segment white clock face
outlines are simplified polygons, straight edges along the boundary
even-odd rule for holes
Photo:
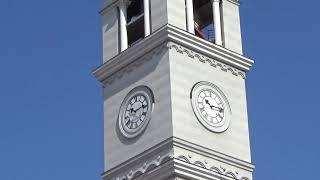
[[[129,138],[133,138],[139,135],[145,129],[151,118],[152,109],[154,104],[153,95],[151,90],[147,87],[143,86],[139,86],[130,91],[126,97],[125,98],[121,106],[119,116],[119,127],[121,132],[125,137]]]
[[[222,122],[224,118],[224,107],[223,103],[218,95],[213,91],[209,89],[205,89],[200,92],[198,96],[198,107],[200,111],[202,117],[209,123],[217,124]]]
[[[191,101],[194,112],[196,116],[200,123],[208,129],[214,132],[223,132],[228,128],[229,124],[229,119],[231,112],[227,99],[220,89],[212,83],[206,82],[199,82],[193,87],[191,95]]]

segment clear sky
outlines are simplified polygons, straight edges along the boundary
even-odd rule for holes
[[[88,180],[99,179],[103,168],[103,139],[102,94],[99,83],[91,76],[91,71],[102,62],[100,18],[98,14],[100,7],[100,0],[0,0],[0,151],[0,179],[7,180]],[[320,84],[318,69],[320,64],[319,52],[320,32],[319,10],[320,2],[315,0],[306,1],[296,0],[243,0],[241,9],[243,37],[245,54],[257,61],[249,75],[247,87],[253,161],[256,166],[255,179],[262,180],[290,180],[317,179],[320,156],[320,120],[319,116]]]

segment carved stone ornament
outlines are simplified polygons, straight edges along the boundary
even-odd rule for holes
[[[159,30],[133,46],[109,60],[94,70],[93,73],[98,80],[105,85],[113,83],[115,79],[120,79],[125,74],[130,72],[146,62],[152,60],[157,55],[166,51],[175,51],[186,56],[191,59],[220,70],[230,73],[235,76],[246,78],[245,73],[249,71],[252,66],[254,61],[232,51],[199,38],[189,33],[168,24],[160,29]]]
[[[172,159],[173,159],[173,153],[171,150],[168,154],[164,155],[161,156],[161,155],[156,156],[153,160],[142,162],[137,168],[127,171],[129,172],[124,173],[125,175],[118,176],[114,179],[117,180],[131,180],[155,168]]]
[[[169,42],[171,43],[168,43],[168,47],[171,49],[173,49],[177,52],[183,54],[192,59],[196,60],[200,62],[212,66],[210,67],[218,68],[223,71],[232,73],[235,76],[239,76],[243,78],[244,79],[246,78],[245,73],[242,72],[230,66],[215,60],[200,54],[182,46],[174,43]]]
[[[145,63],[149,61],[155,56],[159,55],[160,54],[166,49],[167,49],[167,45],[165,44],[162,45],[155,49],[151,52],[150,52],[141,58],[138,59],[133,62],[120,70],[105,80],[106,83],[108,84],[112,84],[116,79],[120,79],[126,74],[128,74],[138,67]]]
[[[104,81],[108,84],[112,84],[116,79],[120,79],[126,74],[128,74],[138,67],[145,63],[149,61],[155,56],[159,55],[160,54],[165,50],[169,48],[170,50],[174,50],[179,53],[186,55],[188,58],[196,60],[200,62],[208,65],[214,68],[217,68],[225,72],[231,73],[232,75],[241,77],[244,79],[246,78],[245,73],[234,68],[230,66],[215,60],[200,54],[189,49],[171,42],[163,44],[162,45],[147,54],[141,58],[138,59],[133,62],[120,70],[111,76]]]
[[[221,166],[217,167],[218,166],[209,165],[205,160],[203,161],[196,160],[192,160],[192,158],[189,154],[188,156],[181,155],[177,157],[177,159],[187,163],[190,164],[196,165],[197,166],[214,172],[237,180],[250,180],[249,178],[245,177],[240,177],[239,172],[235,171],[230,171],[225,168],[226,167]]]

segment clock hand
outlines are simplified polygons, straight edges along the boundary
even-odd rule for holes
[[[147,107],[148,106],[142,106],[137,109],[132,111],[134,111],[136,113],[139,109]]]
[[[219,110],[219,112],[223,112],[224,109],[222,108],[217,107],[210,104],[209,102],[210,101],[206,99],[205,101],[207,105],[209,105],[212,110],[214,108]]]
[[[213,109],[214,108],[219,110],[219,112],[223,112],[224,110],[225,109],[214,106],[210,105],[210,108]]]
[[[211,106],[212,105],[208,102],[210,101],[206,99],[205,101],[207,105]]]

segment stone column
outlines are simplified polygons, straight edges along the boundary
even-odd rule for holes
[[[145,0],[143,1],[144,5],[144,24],[145,36],[146,36],[150,35],[151,31],[150,18],[150,5],[149,0]]]
[[[221,23],[221,19],[220,15],[221,17],[220,10],[220,0],[211,0],[213,12],[214,29],[215,35],[215,44],[222,46],[222,40]]]
[[[186,6],[187,22],[187,31],[190,33],[195,34],[194,29],[194,19],[193,4],[193,0],[186,0]]]
[[[121,0],[119,5],[120,17],[120,44],[121,52],[127,49],[128,47],[128,43],[127,26],[127,6],[125,1],[123,0]]]

